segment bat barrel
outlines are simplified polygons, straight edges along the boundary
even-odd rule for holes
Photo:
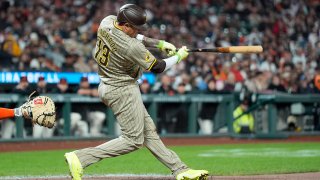
[[[263,51],[263,50],[262,46],[232,46],[230,47],[229,48],[229,53],[259,53]]]

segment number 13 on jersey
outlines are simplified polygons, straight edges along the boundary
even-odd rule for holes
[[[110,50],[106,44],[99,38],[98,37],[97,46],[96,44],[96,49],[95,56],[94,56],[96,60],[100,65],[107,66],[108,64],[109,57],[110,53]]]

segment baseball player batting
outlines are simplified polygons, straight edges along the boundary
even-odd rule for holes
[[[176,47],[170,43],[163,40],[158,40],[146,37],[137,32],[147,28],[146,21],[146,12],[140,7],[133,4],[126,4],[119,9],[117,16],[110,15],[103,19],[98,29],[94,58],[99,66],[99,74],[101,81],[98,89],[100,98],[107,107],[112,109],[121,128],[122,136],[95,147],[91,147],[70,152],[65,154],[65,158],[69,168],[71,176],[75,180],[80,180],[83,173],[83,169],[103,159],[123,155],[134,151],[145,145],[156,158],[172,171],[177,180],[190,180],[207,179],[208,171],[204,170],[193,170],[180,160],[176,153],[166,148],[156,131],[155,125],[147,111],[143,103],[137,81],[145,70],[155,73],[160,73],[165,71],[186,58],[188,56],[187,47],[182,47],[176,53]],[[156,59],[145,47],[156,47],[168,54],[169,58],[165,59]]]

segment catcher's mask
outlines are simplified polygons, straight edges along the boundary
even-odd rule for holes
[[[120,8],[118,13],[117,15],[117,19],[118,23],[128,23],[134,27],[135,28],[142,31],[146,30],[148,28],[148,24],[146,22],[146,14],[145,10],[138,6],[134,4],[125,4]]]

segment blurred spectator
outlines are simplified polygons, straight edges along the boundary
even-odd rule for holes
[[[65,62],[62,64],[61,71],[66,72],[75,72],[75,67],[74,69],[75,64],[73,63],[75,63],[75,59],[76,55],[68,54],[65,57]]]
[[[24,52],[21,56],[20,59],[20,61],[18,63],[18,69],[21,71],[29,71],[30,63],[30,58],[29,54],[28,54]]]
[[[286,92],[286,88],[285,90],[284,86],[281,85],[281,81],[279,75],[275,74],[274,74],[272,78],[271,83],[269,85],[267,89],[275,92],[284,92],[282,93]]]
[[[92,71],[88,65],[86,63],[83,57],[78,55],[75,55],[74,71],[75,70],[77,72],[92,72]]]
[[[150,94],[151,92],[151,86],[148,81],[147,79],[144,79],[140,85],[140,88],[141,94]]]
[[[98,72],[98,64],[94,61],[96,60],[90,59],[87,64],[88,64],[88,65],[90,68],[92,72]]]
[[[10,62],[14,60],[14,58],[18,58],[21,55],[22,51],[16,38],[13,33],[12,29],[9,27],[7,27],[4,31],[2,40],[0,40],[1,46],[0,52],[1,63],[3,67],[11,67],[12,69],[12,64],[14,63]]]
[[[89,131],[87,123],[81,119],[81,115],[77,112],[75,112],[72,110],[70,117],[71,122],[70,123],[71,127],[70,127],[72,135],[81,136],[85,137],[88,136],[88,131]],[[74,93],[73,89],[69,86],[68,82],[65,78],[61,78],[57,84],[52,90],[51,93],[63,94],[67,94]],[[62,104],[56,103],[57,114],[58,124],[60,130],[64,125],[64,121],[62,111]]]
[[[222,65],[217,66],[219,65],[215,65],[211,70],[212,70],[212,76],[217,80],[221,80],[223,81],[227,79],[227,74],[229,70],[229,69],[224,68],[226,67],[226,65],[222,67],[220,66]]]
[[[273,60],[273,56],[269,54],[268,56],[267,54],[266,60],[261,63],[260,67],[260,71],[268,71],[274,73],[278,72],[277,71],[276,65],[275,64]]]
[[[296,82],[296,74],[294,72],[290,73],[291,71],[289,72],[285,72],[283,73],[281,78],[282,80],[282,84],[285,88],[287,93],[297,93],[298,89],[298,86]]]
[[[65,78],[61,78],[59,81],[59,83],[57,83],[56,87],[53,88],[51,92],[51,93],[64,94],[74,93],[75,92],[71,89],[73,88],[70,88],[68,83],[66,79]]]
[[[187,86],[184,82],[181,82],[178,86],[176,91],[178,95],[184,95],[188,93],[187,89],[186,85]]]
[[[4,71],[9,71],[11,69],[12,63],[12,57],[7,53],[1,50],[0,51],[0,68]]]
[[[309,83],[307,79],[303,79],[300,81],[299,82],[297,93],[302,94],[309,94],[314,92],[314,90],[308,86],[308,82]]]
[[[88,80],[88,77],[82,77],[80,81],[79,87],[77,91],[77,94],[82,95],[92,96],[96,96],[98,95],[97,93],[97,89],[93,88],[90,87],[90,84]]]
[[[181,75],[176,77],[175,80],[172,85],[174,89],[179,90],[177,89],[179,85],[179,84],[183,83],[185,85],[184,87],[186,92],[188,92],[192,91],[192,86],[190,82],[190,76],[185,72],[184,71]]]
[[[40,70],[45,72],[49,71],[47,72],[53,72],[60,71],[59,67],[55,65],[53,61],[51,61],[53,60],[45,57],[42,58],[44,59],[41,59],[42,62]]]
[[[158,105],[158,129],[159,133],[166,134],[164,133],[170,132],[174,132],[174,127],[172,124],[176,123],[176,118],[174,118],[174,117],[176,110],[176,105],[173,103],[162,103]],[[167,74],[163,74],[160,78],[160,82],[156,82],[152,90],[152,92],[156,94],[167,95],[171,96],[175,94],[176,93],[173,88],[172,85],[172,78]],[[165,112],[167,113],[162,113]]]
[[[304,51],[301,47],[300,47],[296,49],[296,51],[293,56],[292,61],[296,66],[298,63],[302,63],[303,67],[303,69],[305,68],[307,59],[306,58]]]
[[[13,93],[19,94],[22,95],[29,96],[32,92],[33,91],[29,83],[27,76],[21,76],[20,78],[20,82],[16,85],[12,92]]]
[[[314,92],[316,93],[320,93],[320,72],[319,69],[315,77],[314,78],[314,87],[315,85]]]
[[[39,94],[43,94],[48,93],[47,82],[46,82],[44,77],[40,76],[38,79],[36,90]]]
[[[31,87],[31,85],[30,84],[27,76],[21,76],[20,78],[20,82],[16,85],[12,91],[12,93],[20,95],[22,98],[25,97],[29,97],[30,94],[35,91],[35,88]],[[32,125],[31,121],[24,121],[25,128],[31,128],[32,126]]]
[[[231,65],[230,71],[233,75],[233,77],[231,78],[235,79],[232,81],[234,81],[233,85],[234,84],[237,82],[242,82],[244,79],[240,71],[240,63],[238,62],[239,60],[238,61],[235,57],[231,59],[233,60],[231,61],[233,61]]]
[[[84,105],[79,106],[79,108],[72,108],[81,115],[81,120],[82,118],[84,122],[86,120],[89,122],[90,126],[90,135],[93,136],[103,136],[102,131],[101,133],[103,126],[103,122],[105,121],[106,115],[104,111],[104,108],[98,104],[92,104],[88,105],[82,104]],[[79,89],[77,90],[77,94],[80,95],[98,97],[98,92],[97,88],[94,88],[90,87],[90,84],[87,77],[82,77],[80,81]]]
[[[226,93],[231,93],[235,91],[235,85],[236,81],[235,76],[233,73],[228,73],[227,80],[225,81],[223,91]]]
[[[159,110],[158,115],[160,120],[158,121],[159,130],[162,134],[169,133],[180,133],[187,132],[187,123],[188,105],[185,103],[178,103],[174,102],[176,103],[164,103],[159,105]],[[177,87],[177,89],[174,93],[177,95],[183,95],[187,94],[186,88],[185,84],[181,82]],[[167,113],[162,113],[165,112]]]
[[[184,103],[177,103],[175,107],[176,111],[174,117],[175,115],[176,120],[174,130],[175,133],[185,133],[187,132],[188,124],[188,104]],[[178,86],[176,91],[177,93],[177,95],[184,95],[188,94],[189,91],[187,86],[188,85],[183,82],[181,82]]]
[[[159,78],[161,79],[160,82],[158,82],[154,85],[153,90],[154,93],[159,94],[173,95],[175,94],[174,90],[172,86],[172,80],[170,76],[166,74],[164,74]]]
[[[245,88],[246,88],[251,92],[256,93],[265,91],[268,87],[268,82],[266,78],[266,77],[263,72],[257,71],[259,72],[257,72],[249,78],[250,79],[244,82]]]
[[[87,137],[89,136],[89,132],[88,125],[86,121],[82,120],[80,113],[71,111],[73,112],[70,113],[70,120],[71,120],[70,124],[71,134],[75,135],[73,136]],[[64,120],[62,116],[61,117],[59,120],[59,126],[64,126]]]
[[[214,117],[216,113],[218,104],[216,103],[202,103],[201,106],[198,118],[198,121],[200,129],[200,133],[203,134],[212,134],[214,127]],[[208,89],[204,92],[207,94],[217,94],[219,93],[216,88],[216,82],[214,79],[210,79],[208,83]]]
[[[318,93],[319,95],[320,91],[320,65],[319,65],[316,70],[315,76],[314,77],[310,85],[313,89],[313,93]]]

